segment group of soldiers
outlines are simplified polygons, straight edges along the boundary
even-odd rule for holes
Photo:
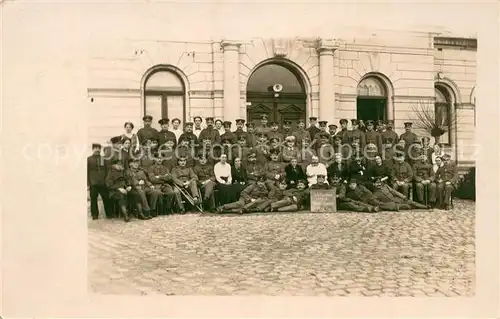
[[[393,210],[434,207],[449,209],[451,196],[458,179],[456,166],[447,154],[442,157],[442,164],[436,171],[431,160],[432,149],[426,136],[420,140],[412,130],[412,122],[405,123],[405,132],[399,136],[393,129],[393,122],[351,120],[351,130],[346,119],[339,120],[340,127],[310,116],[308,128],[304,120],[298,120],[296,129],[292,130],[291,121],[284,120],[281,130],[278,123],[269,121],[265,113],[261,118],[259,127],[242,119],[235,120],[236,130],[232,131],[230,121],[223,122],[224,132],[220,133],[214,126],[214,117],[205,118],[206,127],[202,127],[202,117],[195,117],[193,122],[185,122],[183,132],[171,131],[169,118],[159,119],[160,132],[151,126],[153,118],[148,115],[143,117],[144,125],[136,134],[131,133],[134,124],[125,122],[126,134],[111,138],[111,145],[104,148],[98,143],[92,145],[93,153],[88,159],[88,184],[90,192],[92,218],[98,217],[97,198],[102,197],[107,217],[114,217],[116,210],[126,221],[130,220],[131,211],[135,211],[138,218],[145,219],[176,210],[182,213],[185,209],[183,197],[187,196],[194,205],[200,204],[211,211],[215,210],[214,190],[218,187],[213,168],[222,156],[230,165],[239,157],[246,174],[245,186],[238,201],[219,206],[217,210],[242,212],[253,211],[307,209],[310,189],[336,187],[338,209],[357,211]],[[180,119],[174,119],[177,127],[180,123]],[[409,199],[413,189],[413,200]]]

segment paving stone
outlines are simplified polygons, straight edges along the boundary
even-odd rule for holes
[[[370,215],[355,213],[323,214],[260,214],[229,217],[225,216],[201,217],[195,214],[163,216],[146,221],[134,220],[127,224],[120,220],[88,220],[88,245],[89,287],[93,292],[112,294],[217,295],[311,295],[346,296],[351,295],[379,296],[473,296],[475,287],[475,211],[474,203],[456,200],[455,210],[423,212],[416,211],[383,213]]]

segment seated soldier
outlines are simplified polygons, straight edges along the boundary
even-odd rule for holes
[[[242,214],[250,210],[254,207],[266,201],[269,194],[269,190],[266,185],[266,176],[261,176],[255,183],[251,184],[244,189],[241,193],[240,198],[238,201],[220,206],[217,208],[217,212],[221,213],[226,212],[236,212]]]
[[[304,206],[305,198],[307,194],[305,190],[305,180],[298,180],[296,183],[296,188],[293,188],[283,191],[283,198],[280,200],[272,202],[271,206],[269,207],[269,211],[276,211],[285,212],[298,211]]]
[[[427,154],[422,154],[420,157],[420,161],[415,163],[413,166],[414,178],[415,186],[416,200],[420,203],[424,203],[424,193],[427,192],[428,198],[428,205],[434,206],[436,202],[436,185],[434,182],[434,173],[432,164],[427,162]]]
[[[179,157],[178,160],[178,165],[172,169],[171,174],[173,182],[176,187],[174,187],[174,193],[179,210],[181,214],[185,213],[185,208],[182,199],[181,192],[179,188],[184,189],[188,195],[192,196],[194,204],[199,204],[199,193],[197,185],[198,179],[192,168],[186,166],[187,159],[184,157]]]
[[[269,211],[270,208],[272,203],[283,199],[284,197],[284,192],[287,188],[287,184],[285,180],[284,179],[279,182],[277,187],[273,187],[269,192],[268,197],[268,199],[262,203],[255,206],[252,210],[248,210],[248,211],[252,211],[259,212]]]
[[[356,156],[353,156],[348,162],[348,174],[350,178],[354,178],[360,183],[361,183],[366,186],[367,182],[367,177],[366,179],[367,173],[367,168],[365,158]]]
[[[139,219],[151,219],[153,214],[152,210],[156,211],[158,200],[161,200],[162,192],[159,190],[155,189],[154,185],[150,182],[144,170],[139,168],[140,161],[137,159],[129,159],[129,169],[126,173],[132,187],[132,189],[129,193],[135,201]],[[147,197],[151,198],[149,204]]]
[[[288,188],[295,188],[299,180],[304,180],[306,179],[306,175],[302,167],[303,166],[298,165],[298,161],[297,158],[292,158],[290,162],[285,168],[285,179],[288,186]]]
[[[170,213],[172,209],[171,204],[173,202],[174,194],[172,186],[170,184],[172,180],[169,170],[163,163],[163,159],[160,154],[155,154],[155,164],[151,165],[147,171],[148,177],[155,189],[161,191],[163,195],[163,203],[165,203],[164,212],[162,213]],[[158,214],[163,214],[156,210],[152,212],[154,218]],[[162,201],[159,202],[162,203]]]
[[[279,161],[279,150],[275,149],[271,151],[271,161],[267,162],[264,167],[264,172],[267,179],[266,184],[269,190],[275,187],[276,182],[280,180],[285,177],[284,163]]]
[[[177,160],[176,151],[174,147],[175,142],[172,140],[167,140],[160,148],[158,152],[159,156],[162,157],[162,163],[167,169],[169,173],[177,164]]]
[[[207,159],[204,154],[200,154],[199,157],[198,163],[193,169],[195,175],[197,176],[199,189],[202,191],[203,197],[203,207],[212,212],[215,210],[215,206],[214,189],[216,184],[213,166],[207,163]]]
[[[458,174],[457,169],[455,164],[451,162],[451,158],[449,154],[444,154],[442,157],[443,161],[443,165],[436,170],[435,179],[437,183],[437,197],[438,195],[437,207],[442,208],[449,210],[451,207],[451,198],[453,190],[456,188],[458,180]]]
[[[280,141],[278,137],[273,137],[268,141],[270,142],[269,151],[270,154],[274,152],[277,152],[278,156],[278,161],[282,161],[282,153],[281,155],[282,146]]]
[[[392,188],[401,193],[407,197],[409,197],[409,192],[411,184],[413,180],[413,171],[410,165],[405,160],[405,156],[401,153],[396,153],[395,157],[395,161],[392,167]]]
[[[128,193],[132,188],[126,175],[122,164],[120,159],[116,158],[110,161],[110,169],[106,177],[105,184],[109,191],[110,199],[114,200],[117,203],[125,222],[129,222],[130,218],[127,210],[128,200]]]
[[[379,201],[390,204],[395,204],[398,210],[408,210],[416,208],[419,209],[425,209],[429,208],[428,206],[412,201],[386,184],[382,182],[380,178],[375,179],[373,194]]]
[[[292,135],[285,137],[285,144],[282,150],[282,161],[287,164],[291,162],[292,159],[299,159],[300,157],[300,150],[296,147],[295,142],[295,137]]]
[[[362,203],[368,204],[375,207],[374,212],[380,209],[390,211],[396,211],[399,209],[395,203],[386,203],[382,202],[375,197],[372,192],[368,190],[365,186],[361,185],[355,178],[351,178],[349,182],[349,186],[346,192],[346,197],[354,200],[364,202]]]
[[[186,136],[183,140],[179,139],[179,142],[176,151],[176,156],[178,159],[181,158],[181,157],[185,159],[186,163],[185,167],[192,168],[194,165],[194,149],[191,145],[192,141],[190,136]],[[179,163],[179,159],[177,162],[178,163]],[[176,166],[173,167],[177,167],[177,164]]]
[[[269,161],[270,150],[270,146],[268,144],[267,136],[263,133],[258,133],[257,138],[257,144],[254,148],[256,154],[257,162],[263,166]]]
[[[264,169],[263,165],[259,164],[257,161],[256,153],[251,151],[248,155],[247,163],[244,167],[246,170],[246,175],[248,180],[248,184],[256,182],[257,179],[264,175]]]
[[[339,176],[334,176],[331,181],[331,185],[335,188],[336,192],[336,202],[337,210],[351,211],[358,212],[377,212],[378,208],[360,201],[354,200],[346,197],[346,186],[347,180]]]

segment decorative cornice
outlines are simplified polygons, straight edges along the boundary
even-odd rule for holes
[[[141,90],[139,89],[121,88],[88,88],[87,91],[87,95],[90,97],[99,97],[97,96],[104,97],[140,97],[141,95]]]
[[[434,41],[433,41],[435,49],[436,48],[440,48],[453,47],[461,49],[477,50],[477,39],[471,38],[449,37],[434,37]]]
[[[221,44],[221,49],[224,51],[239,51],[239,49],[242,43],[242,41],[232,40],[222,40],[220,46]]]
[[[475,109],[475,104],[471,103],[456,103],[455,106],[456,109]]]
[[[318,41],[318,43],[317,50],[320,55],[333,55],[333,53],[339,46],[339,42],[335,40],[331,39],[322,39]]]

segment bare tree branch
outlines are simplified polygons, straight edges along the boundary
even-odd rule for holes
[[[427,132],[433,137],[437,137],[441,136],[450,131],[451,127],[457,127],[461,118],[455,113],[454,117],[450,117],[450,111],[448,108],[446,115],[442,118],[437,118],[436,113],[436,107],[434,103],[431,103],[420,100],[418,103],[412,105],[412,117],[413,125],[415,128],[423,130]]]

